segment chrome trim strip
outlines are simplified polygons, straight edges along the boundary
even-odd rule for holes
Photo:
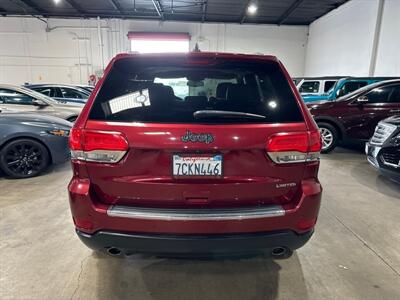
[[[376,145],[380,146],[384,144],[385,142],[393,133],[396,129],[398,127],[392,124],[381,121],[382,122],[379,122],[375,129],[374,133],[370,140],[371,145]]]
[[[320,157],[320,152],[309,152],[305,153],[296,151],[283,151],[281,152],[268,152],[268,154],[271,159],[274,163],[281,164],[299,163],[306,162],[315,161],[319,161]]]
[[[116,163],[120,161],[125,155],[128,151],[116,150],[95,150],[89,151],[75,150],[71,150],[71,158],[74,159],[90,162],[105,163]],[[96,155],[99,155],[99,158],[92,158]],[[103,156],[103,158],[100,157]]]
[[[367,160],[369,163],[371,165],[377,169],[379,169],[379,165],[378,164],[374,158],[370,156],[367,156]]]
[[[398,168],[400,167],[400,160],[398,164],[394,164],[386,161],[384,157],[385,156],[381,156],[382,163],[387,166],[389,166],[397,169]]]
[[[260,218],[279,217],[285,215],[285,211],[281,205],[274,205],[263,207],[253,207],[221,209],[222,208],[210,209],[170,209],[148,208],[121,206],[115,205],[117,206],[111,206],[107,211],[107,215],[111,217],[116,217],[153,220],[176,221],[205,221],[234,220],[255,219]]]

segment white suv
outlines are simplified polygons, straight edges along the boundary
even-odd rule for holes
[[[297,85],[298,91],[299,89],[300,94],[305,95],[305,94],[310,95],[320,95],[328,92],[335,84],[341,77],[326,77],[322,78],[305,78],[300,81]]]

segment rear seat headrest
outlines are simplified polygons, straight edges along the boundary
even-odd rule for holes
[[[155,106],[167,108],[169,104],[173,101],[174,97],[174,93],[172,87],[168,86],[165,86],[161,84],[153,84],[148,88],[149,90],[150,104]]]
[[[252,86],[244,85],[240,85],[232,84],[232,85],[228,87],[227,94],[227,100],[236,102],[237,101],[242,101],[244,98],[246,102],[252,101],[251,102],[259,101],[260,100],[260,96],[258,91],[256,87]]]
[[[185,97],[185,102],[187,102],[191,107],[196,109],[200,108],[204,108],[206,107],[208,102],[208,98],[205,96],[189,96]]]
[[[216,98],[226,99],[227,95],[227,91],[230,86],[233,85],[232,83],[228,82],[222,82],[217,85],[216,94]]]

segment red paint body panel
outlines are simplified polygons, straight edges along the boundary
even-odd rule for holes
[[[95,193],[101,198],[104,203],[124,205],[159,206],[187,206],[187,198],[203,198],[207,193],[207,206],[234,206],[252,204],[280,204],[289,202],[297,187],[293,188],[276,189],[276,184],[283,183],[294,183],[299,184],[303,176],[305,164],[291,164],[283,166],[278,166],[269,159],[265,149],[267,137],[282,130],[282,124],[218,125],[186,125],[182,129],[182,124],[178,125],[154,124],[134,124],[88,121],[86,125],[87,129],[94,129],[123,132],[130,142],[130,150],[122,161],[115,165],[107,165],[95,163],[87,163],[86,167]],[[171,160],[174,153],[188,154],[193,153],[222,154],[224,159],[223,178],[207,179],[174,179],[171,174],[172,164]],[[179,138],[184,135],[186,130],[212,132],[215,138],[212,147],[204,143],[183,143]],[[284,125],[285,130],[290,132],[307,130],[304,123]],[[162,195],[161,199],[154,198],[157,195]],[[184,193],[189,194],[186,198]]]
[[[319,211],[322,190],[320,184],[312,180],[306,180],[302,182],[301,192],[298,196],[296,202],[289,204],[285,206],[286,214],[281,217],[228,221],[160,221],[110,217],[106,213],[109,206],[101,203],[90,193],[90,184],[88,180],[73,179],[69,184],[71,210],[74,217],[84,220],[90,220],[93,224],[93,228],[84,232],[92,233],[101,230],[108,230],[118,232],[124,232],[164,234],[216,234],[243,233],[264,232],[289,229],[301,233],[307,230],[299,230],[297,225],[300,221],[305,220],[316,219]]]

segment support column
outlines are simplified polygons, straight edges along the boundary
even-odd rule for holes
[[[376,67],[377,54],[379,46],[379,42],[380,38],[382,21],[383,14],[385,2],[385,0],[379,0],[378,7],[376,22],[374,35],[372,49],[370,64],[369,69],[369,76],[374,76]]]

